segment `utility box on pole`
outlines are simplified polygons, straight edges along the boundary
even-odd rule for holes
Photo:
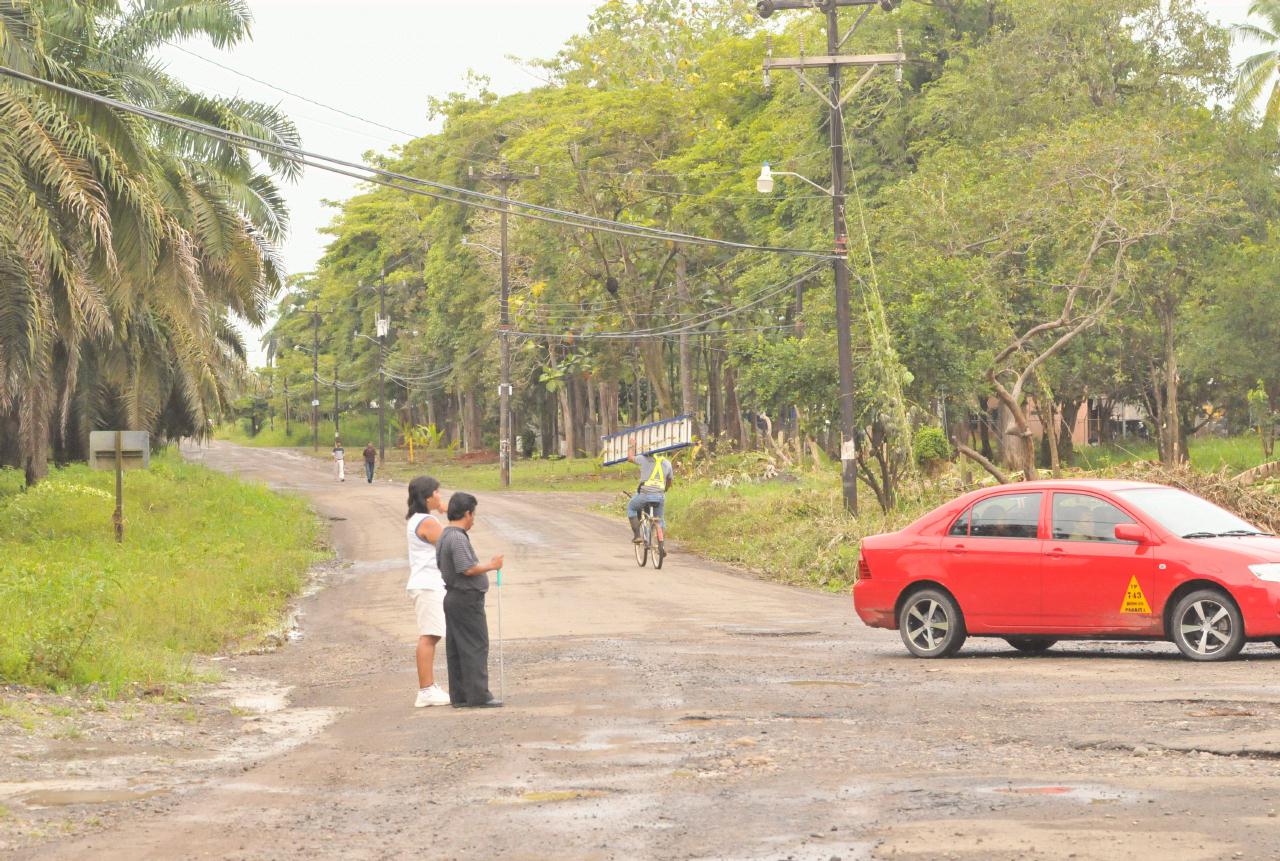
[[[90,433],[90,466],[95,470],[115,470],[115,509],[112,517],[116,541],[123,542],[123,472],[127,469],[149,469],[150,442],[149,433],[144,431],[117,431],[95,431]]]

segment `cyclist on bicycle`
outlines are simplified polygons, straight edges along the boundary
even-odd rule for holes
[[[633,534],[633,543],[642,544],[643,540],[640,535],[640,516],[645,504],[653,504],[655,508],[654,516],[657,523],[657,538],[660,548],[664,540],[665,520],[665,494],[672,484],[673,471],[671,462],[660,455],[653,456],[638,454],[635,443],[631,442],[628,447],[628,460],[638,466],[640,482],[637,491],[628,504],[628,515]]]

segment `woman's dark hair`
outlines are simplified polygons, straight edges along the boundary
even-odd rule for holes
[[[410,481],[408,488],[408,512],[405,519],[411,518],[414,514],[426,514],[430,512],[426,501],[436,492],[440,485],[439,481],[430,476],[418,476]]]
[[[451,495],[448,506],[447,516],[450,521],[458,521],[477,508],[477,500],[473,495],[463,492],[456,492]]]

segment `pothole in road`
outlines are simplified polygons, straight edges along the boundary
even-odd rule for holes
[[[18,800],[30,808],[40,808],[113,803],[142,800],[160,794],[159,790],[142,791],[122,790],[48,790],[36,792],[21,796]]]
[[[554,803],[601,798],[607,797],[613,794],[612,790],[596,789],[565,789],[563,790],[537,790],[525,792],[517,796],[508,796],[490,799],[488,803],[495,805],[516,805]]]
[[[786,684],[797,687],[833,687],[856,688],[866,687],[868,683],[834,680],[789,680]]]
[[[363,560],[350,563],[348,569],[353,572],[377,572],[408,567],[404,557],[394,557],[380,560]]]
[[[1127,791],[1095,785],[1006,785],[977,787],[976,792],[1014,796],[1045,797],[1059,798],[1084,803],[1097,803],[1133,799],[1135,794]]]
[[[774,638],[780,638],[814,636],[821,632],[814,630],[777,629],[759,628],[746,628],[734,626],[727,626],[722,629],[730,635],[751,637]]]

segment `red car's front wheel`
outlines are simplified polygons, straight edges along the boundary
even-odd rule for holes
[[[1213,661],[1228,660],[1237,656],[1245,644],[1245,634],[1242,616],[1234,601],[1223,591],[1216,589],[1202,589],[1187,594],[1176,605],[1171,617],[1171,638],[1185,657],[1197,661]]]
[[[917,657],[926,658],[948,657],[958,652],[967,637],[963,616],[956,602],[946,593],[936,589],[923,589],[911,594],[902,605],[898,620],[901,637],[908,650]]]

